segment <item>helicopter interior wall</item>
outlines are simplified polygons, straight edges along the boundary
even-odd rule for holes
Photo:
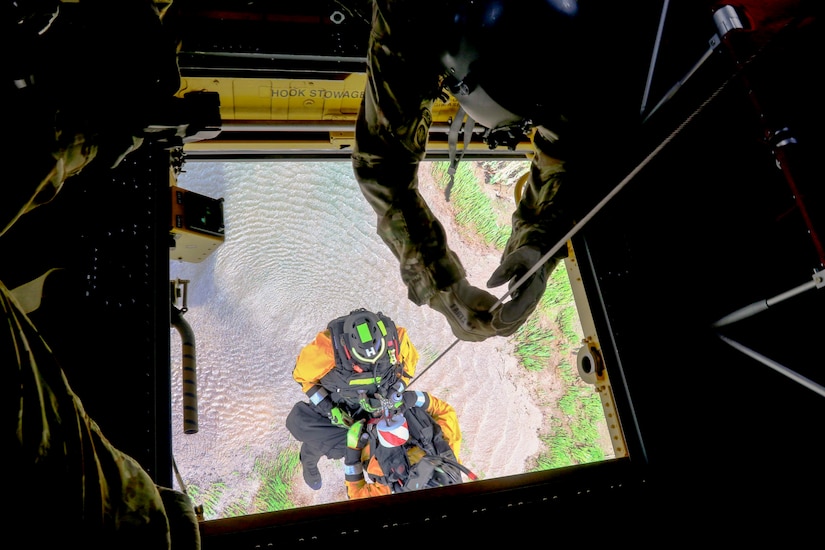
[[[593,526],[621,528],[629,536],[645,536],[654,524],[680,527],[684,537],[705,537],[717,526],[721,535],[749,539],[769,531],[803,539],[811,534],[807,520],[818,512],[809,503],[825,486],[818,464],[822,396],[722,341],[721,334],[822,385],[821,321],[825,300],[821,289],[811,289],[740,322],[716,329],[712,324],[729,313],[808,283],[822,267],[811,231],[804,223],[796,198],[763,137],[763,114],[790,127],[799,139],[790,163],[813,225],[821,236],[823,195],[817,156],[822,149],[822,109],[815,84],[821,73],[810,70],[822,49],[814,29],[783,49],[761,59],[758,71],[750,74],[761,85],[751,90],[737,76],[711,101],[704,103],[733,73],[729,60],[717,55],[649,124],[650,134],[668,143],[573,240],[616,396],[616,405],[631,448],[630,460],[567,471],[552,479],[527,475],[492,487],[487,481],[426,495],[407,495],[382,512],[391,533],[428,534],[450,526],[465,541],[499,532],[593,522]],[[372,504],[349,503],[301,512],[301,518],[265,516],[204,524],[205,538],[213,548],[238,548],[298,537],[334,540],[353,538],[353,526],[362,527]],[[766,100],[764,112],[754,111],[749,91]],[[731,521],[732,510],[747,515],[743,525]],[[418,521],[424,513],[445,521]]]
[[[730,72],[729,59],[715,58],[702,76],[704,86],[686,87],[668,107],[661,130],[692,118],[582,233],[577,246],[580,262],[588,263],[590,292],[598,296],[600,333],[610,335],[608,362],[617,366],[628,392],[629,413],[637,421],[646,460],[663,476],[665,493],[692,495],[706,508],[701,517],[733,504],[774,516],[806,510],[805,497],[823,489],[825,478],[816,469],[823,395],[723,341],[720,336],[737,343],[823,387],[823,353],[820,345],[825,298],[821,285],[771,305],[767,310],[730,325],[714,328],[715,321],[745,306],[773,298],[812,282],[815,271],[822,275],[823,260],[816,243],[822,239],[825,216],[821,165],[823,108],[814,83],[822,73],[811,68],[822,51],[822,42],[811,28],[781,50],[764,55],[746,76],[736,75],[715,99],[696,111]],[[798,141],[785,150],[794,188],[778,166],[765,137],[765,125],[786,124]],[[760,99],[761,112],[754,108],[753,98]],[[807,225],[799,204],[804,205],[808,218]]]
[[[719,332],[823,385],[822,314],[825,309],[825,289],[811,289],[718,332],[711,325],[715,320],[743,306],[781,294],[811,280],[812,271],[823,268],[786,181],[762,137],[761,120],[748,100],[747,89],[734,82],[685,127],[574,241],[614,385],[623,425],[634,441],[633,465],[652,466],[649,487],[630,486],[649,475],[628,470],[625,462],[581,469],[579,474],[557,481],[558,491],[573,494],[582,487],[608,487],[623,479],[626,492],[594,492],[585,500],[564,499],[565,515],[559,506],[518,507],[518,503],[547,497],[545,478],[526,477],[502,487],[485,482],[477,493],[469,485],[448,499],[416,494],[402,499],[392,517],[403,523],[413,511],[429,505],[436,515],[476,509],[480,502],[496,512],[466,521],[484,534],[548,519],[592,518],[585,513],[632,518],[642,527],[656,506],[689,506],[698,523],[731,504],[772,514],[801,512],[825,487],[819,464],[823,397],[732,347],[718,337]],[[38,268],[61,264],[69,268],[48,285],[43,309],[31,316],[62,360],[71,384],[113,443],[137,458],[162,485],[171,485],[171,438],[169,429],[168,155],[149,146],[137,150],[114,174],[86,171],[65,186],[54,202],[26,216],[0,243],[3,258],[27,258],[14,269],[4,269],[4,281],[11,287],[41,273]],[[773,118],[787,124],[800,139],[791,163],[820,240],[825,237],[821,156],[825,123],[821,94],[822,38],[812,31],[788,52],[767,59],[757,83]],[[662,140],[712,92],[715,86],[690,83],[651,125]],[[301,522],[318,523],[318,532],[333,533],[358,510],[344,505],[305,512]],[[724,80],[731,68],[720,61],[707,67],[713,73],[696,81],[715,84]],[[251,529],[243,536],[249,548],[268,537],[249,522]],[[221,546],[207,531],[204,548]],[[638,495],[647,506],[625,508]],[[427,524],[415,523],[418,534],[426,532]]]
[[[56,268],[45,280],[40,306],[28,314],[61,366],[73,391],[81,398],[84,407],[113,445],[135,458],[160,485],[172,487],[169,335],[170,319],[168,230],[171,211],[169,196],[169,151],[150,143],[138,149],[113,170],[93,164],[72,178],[51,202],[26,213],[0,240],[0,253],[5,258],[24,259],[4,266],[2,281],[12,289]]]

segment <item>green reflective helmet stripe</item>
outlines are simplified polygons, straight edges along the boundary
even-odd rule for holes
[[[386,340],[383,338],[381,338],[381,345],[380,349],[376,350],[374,348],[370,348],[367,353],[372,352],[370,357],[364,357],[358,353],[358,351],[354,348],[350,348],[353,356],[358,360],[365,363],[372,364],[378,361],[383,355],[386,349]]]
[[[387,331],[385,326],[382,320],[379,319],[377,325],[379,328],[382,334],[382,336],[386,337],[387,335]]]
[[[356,327],[359,337],[362,343],[367,342],[371,340],[371,336],[368,324],[366,322],[358,325]]]

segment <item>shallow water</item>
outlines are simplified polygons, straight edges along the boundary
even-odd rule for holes
[[[188,164],[176,183],[186,190],[224,200],[226,241],[201,263],[171,262],[171,277],[189,281],[186,320],[196,337],[199,432],[183,434],[180,335],[171,328],[173,452],[178,469],[187,488],[221,493],[206,520],[239,514],[234,502],[249,506],[264,480],[255,470],[256,461],[272,462],[282,451],[299,449],[283,423],[294,402],[307,399],[291,376],[297,354],[332,319],[360,307],[382,311],[407,329],[421,355],[414,389],[427,391],[450,403],[457,412],[462,434],[460,459],[482,479],[525,473],[529,459],[541,450],[539,432],[554,412],[554,397],[561,386],[552,367],[539,377],[527,376],[515,357],[511,338],[492,338],[478,343],[458,342],[439,313],[412,303],[400,278],[397,260],[375,232],[376,217],[359,190],[349,162],[248,162],[224,163],[199,161]],[[443,194],[422,172],[421,192],[445,227],[450,245],[464,263],[470,283],[482,288],[500,260],[500,252],[463,237],[453,225]],[[319,465],[325,483],[322,490],[313,492],[306,487],[299,472],[292,481],[290,497],[299,507],[346,499],[341,462],[323,459]],[[574,355],[563,360],[574,365]]]
[[[213,198],[224,198],[225,242],[202,263],[171,262],[171,279],[189,280],[186,320],[195,334],[199,417],[199,433],[183,435],[180,371],[182,367],[179,333],[172,329],[173,421],[175,459],[185,483],[206,489],[211,483],[243,484],[258,457],[271,457],[291,442],[282,422],[295,401],[305,398],[290,374],[299,351],[332,319],[360,307],[382,311],[409,329],[422,356],[440,353],[455,340],[445,321],[427,307],[420,308],[406,299],[406,288],[401,282],[396,259],[375,232],[375,216],[355,182],[349,162],[308,162],[231,163],[197,162],[187,164],[177,186]]]

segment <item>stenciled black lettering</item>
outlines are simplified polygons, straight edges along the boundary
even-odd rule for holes
[[[292,97],[306,97],[306,89],[299,89],[291,88],[289,89],[273,89],[272,93],[273,97],[285,98]]]
[[[362,99],[364,95],[364,90],[338,90],[316,89],[309,92],[309,97],[319,97],[325,99]]]

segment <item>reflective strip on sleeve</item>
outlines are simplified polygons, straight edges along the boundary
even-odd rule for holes
[[[345,476],[361,476],[363,472],[362,464],[359,462],[354,464],[345,464],[344,469]]]
[[[318,389],[311,395],[308,394],[310,401],[313,405],[317,405],[324,399],[328,396],[328,392],[322,387],[316,386]]]
[[[426,396],[425,392],[415,390],[416,397],[416,401],[414,405],[414,406],[419,407],[423,407],[426,402]]]

